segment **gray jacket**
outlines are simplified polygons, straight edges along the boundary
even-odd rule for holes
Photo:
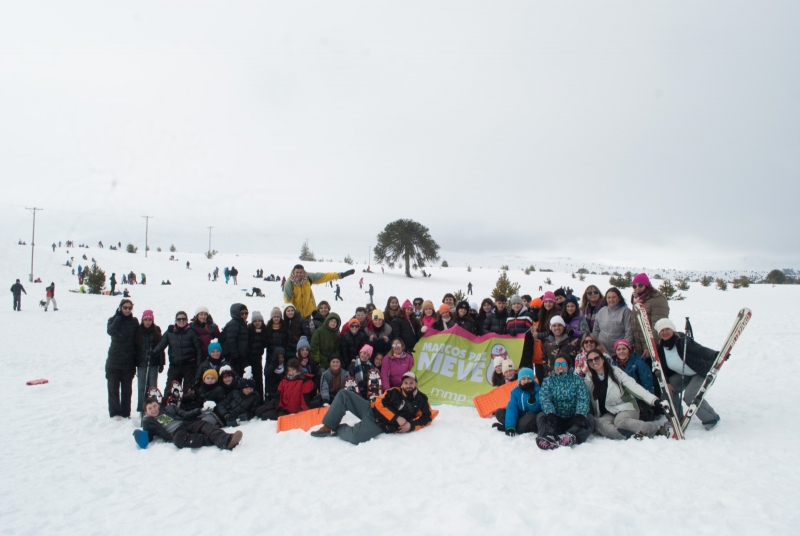
[[[612,356],[614,352],[614,343],[618,340],[625,339],[633,346],[633,334],[631,320],[631,310],[623,303],[613,307],[605,306],[596,314],[592,333]]]
[[[332,381],[332,373],[330,369],[327,369],[322,375],[320,381],[320,394],[323,401],[328,403],[332,402],[332,398],[330,394],[330,388]],[[344,384],[349,372],[344,368],[340,369],[341,381],[341,385],[340,390],[344,390]]]

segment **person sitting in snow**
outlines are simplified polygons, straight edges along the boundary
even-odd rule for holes
[[[286,375],[285,362],[285,352],[282,347],[277,347],[267,358],[264,373],[265,400],[270,401],[274,399],[277,393],[279,385]],[[305,337],[300,338],[305,342]]]
[[[561,353],[551,359],[552,373],[544,379],[540,392],[540,401],[542,412],[537,415],[538,436],[536,442],[538,447],[543,450],[551,450],[559,447],[583,443],[590,435],[594,428],[594,417],[589,414],[590,404],[590,396],[583,379],[572,371],[572,356],[566,353]]]
[[[142,428],[148,435],[149,441],[158,436],[180,448],[198,448],[204,446],[216,446],[221,449],[231,450],[239,444],[243,436],[242,432],[238,431],[233,434],[228,434],[213,424],[197,418],[203,413],[199,408],[191,411],[185,411],[180,406],[180,398],[172,395],[167,400],[167,404],[162,408],[157,398],[153,397],[147,399],[145,403],[145,414],[142,424]],[[174,386],[180,391],[180,382],[174,382]]]
[[[349,368],[349,376],[353,378],[356,383],[355,389],[366,400],[372,399],[369,387],[370,378],[376,376],[379,381],[380,377],[380,370],[375,366],[371,360],[373,352],[373,348],[369,344],[364,344],[360,350],[358,358],[352,361]],[[377,395],[383,394],[378,392]]]
[[[223,365],[218,372],[220,377],[220,385],[225,393],[225,397],[238,387],[238,377],[231,367],[228,365]]]
[[[223,366],[230,366],[226,359],[222,357],[221,346],[217,340],[213,340],[208,346],[208,358],[200,363],[201,364],[197,367],[197,371],[192,385],[198,385],[202,381],[203,375],[207,370],[212,369],[219,373]]]
[[[502,368],[505,361],[502,356],[496,356],[493,363],[494,367],[494,371],[492,375],[492,382],[491,382],[494,387],[498,387],[504,385],[506,382],[503,372]]]
[[[297,413],[309,409],[308,399],[315,389],[313,378],[312,374],[302,373],[299,361],[293,358],[288,361],[286,376],[280,383],[278,387],[278,404],[266,404],[256,410],[256,415],[263,420],[277,420],[278,416]]]
[[[219,384],[219,375],[217,371],[213,369],[208,369],[202,373],[202,380],[200,384],[196,386],[193,391],[184,397],[184,402],[187,408],[203,407],[206,402],[211,401],[215,403],[219,402],[225,395],[225,391]]]
[[[404,375],[401,387],[391,388],[371,404],[354,392],[347,390],[340,390],[324,417],[322,427],[310,434],[315,437],[327,437],[337,434],[340,439],[356,444],[363,443],[383,433],[407,433],[428,425],[432,419],[431,409],[426,395],[419,391],[415,374],[409,371]],[[342,425],[341,421],[348,410],[362,421],[354,425]]]
[[[246,421],[252,419],[255,415],[255,410],[260,404],[260,398],[255,389],[256,385],[253,377],[253,373],[251,367],[246,367],[245,372],[242,378],[239,382],[238,389],[233,390],[224,397],[216,406],[214,410],[227,426],[238,426],[239,421]]]
[[[534,373],[532,369],[526,367],[519,370],[519,383],[511,392],[507,407],[496,410],[495,417],[499,421],[492,426],[505,433],[512,438],[518,434],[536,432],[536,423],[538,414],[541,410],[540,399],[540,388],[534,378]]]
[[[513,382],[517,380],[517,371],[516,367],[511,359],[504,359],[502,366],[502,371],[505,383],[509,383]]]

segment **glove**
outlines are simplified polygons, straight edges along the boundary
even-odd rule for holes
[[[670,408],[669,403],[667,400],[660,400],[659,398],[658,403],[662,410],[666,413],[668,412]]]
[[[554,414],[547,414],[546,417],[546,421],[549,426],[553,428],[556,428],[558,424],[558,417]]]
[[[164,367],[164,365],[159,365],[158,367],[158,371],[159,373],[163,373]]]
[[[515,437],[517,433],[516,433],[515,429],[511,428],[505,430],[505,435],[511,437]]]
[[[351,269],[344,272],[340,272],[338,275],[340,279],[341,279],[354,274],[355,273],[355,269]]]
[[[568,332],[569,337],[573,337],[575,336],[574,331],[574,329],[570,329]]]
[[[571,424],[580,428],[585,428],[586,426],[587,420],[585,416],[581,415],[575,415],[571,420]]]

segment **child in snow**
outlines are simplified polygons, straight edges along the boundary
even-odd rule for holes
[[[534,371],[528,367],[519,369],[519,384],[512,391],[506,408],[498,409],[495,413],[495,417],[499,421],[492,426],[500,431],[504,431],[508,436],[513,437],[518,434],[536,432],[536,423],[538,414],[541,410],[539,395],[540,389],[534,378]]]
[[[222,348],[217,340],[213,340],[208,346],[208,358],[200,363],[197,369],[193,385],[197,385],[200,383],[205,372],[210,369],[215,370],[218,374],[223,366],[229,366],[229,363],[223,358],[221,352]]]
[[[494,371],[492,377],[492,386],[497,387],[504,385],[506,382],[503,373],[502,369],[504,361],[505,361],[502,356],[497,356],[494,360]]]
[[[278,403],[277,408],[272,404],[262,406],[256,410],[256,415],[263,420],[275,420],[282,415],[297,413],[308,409],[308,402],[307,397],[314,392],[313,375],[301,372],[301,366],[298,360],[293,358],[288,361],[286,376],[280,383],[278,387]]]
[[[380,370],[370,361],[374,349],[370,345],[366,344],[361,348],[357,359],[351,362],[349,369],[349,376],[355,380],[356,385],[354,390],[364,398],[370,400],[370,394],[368,388],[368,384],[371,371],[376,371],[379,379]]]
[[[229,394],[234,390],[238,388],[237,380],[237,376],[233,370],[229,365],[225,365],[219,369],[220,381],[220,385],[225,393],[225,397]]]
[[[514,364],[511,359],[507,359],[503,361],[502,369],[503,375],[506,383],[510,383],[517,380],[517,370]]]
[[[202,407],[206,402],[211,401],[215,403],[220,401],[225,395],[225,390],[219,384],[219,375],[217,371],[213,369],[209,369],[203,372],[201,383],[194,389],[192,393],[185,396],[184,399],[187,408]]]
[[[238,426],[239,421],[246,421],[252,419],[255,415],[255,411],[260,402],[260,398],[258,394],[255,390],[256,385],[253,376],[251,367],[246,367],[245,372],[242,378],[239,382],[239,388],[233,390],[215,407],[215,411],[223,420],[227,426]]]
[[[198,419],[202,413],[200,409],[186,411],[180,408],[180,400],[170,395],[167,405],[162,409],[157,398],[153,397],[146,400],[145,407],[145,414],[142,425],[144,431],[147,432],[150,440],[157,436],[179,448],[195,448],[214,445],[221,449],[231,450],[239,444],[243,435],[241,431],[231,434],[226,433],[211,423]],[[176,381],[177,387],[180,391],[180,386]]]

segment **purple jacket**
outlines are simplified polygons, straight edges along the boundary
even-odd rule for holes
[[[194,322],[190,326],[196,333],[200,342],[201,353],[202,355],[201,362],[208,358],[208,347],[212,339],[219,339],[220,335],[220,331],[216,324],[207,322],[203,328]]]
[[[407,372],[412,370],[414,366],[414,357],[406,351],[401,357],[390,357],[387,355],[383,360],[381,366],[381,375],[382,389],[385,391],[393,387],[400,387],[402,383],[402,376]]]
[[[569,333],[572,329],[573,331],[572,337],[581,337],[586,334],[591,332],[585,319],[585,316],[581,313],[572,319],[566,327],[565,331]]]

